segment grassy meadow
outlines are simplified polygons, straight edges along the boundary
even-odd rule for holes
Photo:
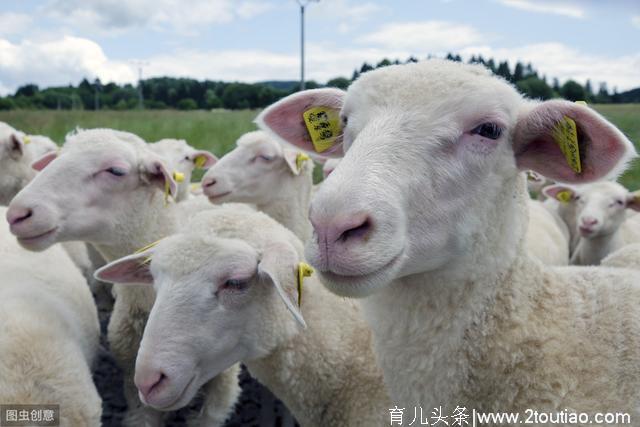
[[[256,129],[253,120],[259,112],[254,110],[230,111],[225,110],[203,111],[152,110],[138,111],[70,111],[32,110],[0,111],[0,120],[28,133],[47,135],[59,143],[63,141],[64,135],[78,126],[83,128],[106,127],[129,131],[137,134],[148,141],[155,141],[164,138],[177,138],[186,139],[193,146],[209,150],[220,156],[232,149],[237,138],[244,133]],[[616,125],[634,142],[640,151],[640,104],[602,104],[592,106]],[[623,184],[633,190],[640,188],[640,161],[637,161],[620,179]],[[194,175],[194,179],[199,179],[200,175]]]

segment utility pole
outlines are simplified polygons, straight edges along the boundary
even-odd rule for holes
[[[300,62],[301,69],[300,88],[301,91],[305,89],[305,82],[304,63],[305,65],[304,56],[304,27],[305,29],[304,20],[304,15],[306,6],[313,2],[317,3],[321,0],[296,0],[300,7],[300,23],[301,27],[300,32],[300,47],[301,51],[300,56],[301,57]]]
[[[138,105],[139,109],[144,109],[144,101],[143,94],[142,81],[143,67],[149,65],[149,63],[145,61],[135,60],[136,61],[131,61],[138,69],[138,96],[139,100]]]

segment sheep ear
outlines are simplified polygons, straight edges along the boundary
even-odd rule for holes
[[[517,166],[522,170],[530,169],[556,181],[572,183],[585,183],[604,178],[614,177],[624,170],[627,162],[636,156],[634,145],[613,125],[589,107],[567,101],[553,100],[540,103],[520,116],[515,128],[513,143]]]
[[[626,207],[632,209],[636,211],[640,211],[640,190],[627,194],[627,203]]]
[[[106,265],[95,271],[94,278],[101,281],[113,283],[134,284],[153,284],[153,278],[150,272],[150,262],[153,252],[153,248],[145,251],[127,256],[114,261]]]
[[[172,174],[162,160],[154,156],[144,162],[142,168],[145,176],[148,182],[159,187],[164,192],[167,198],[170,194],[174,199],[177,195],[178,191],[177,183]]]
[[[297,159],[299,153],[295,151],[287,149],[283,149],[283,155],[286,163],[289,168],[294,175],[299,175],[301,170],[301,163],[299,166]]]
[[[543,188],[542,193],[548,197],[559,201],[563,203],[568,203],[575,200],[576,194],[575,190],[569,186],[559,184],[555,184]]]
[[[258,263],[258,274],[273,284],[278,294],[296,321],[304,328],[306,328],[306,323],[300,310],[294,302],[297,298],[292,297],[282,285],[278,277],[278,272],[290,275],[292,281],[297,280],[297,273],[294,267],[297,265],[297,255],[291,246],[282,244],[276,245],[275,244],[265,250],[262,260]]]
[[[258,127],[274,135],[284,142],[309,154],[331,157],[343,157],[342,132],[339,114],[343,104],[345,92],[334,88],[325,88],[302,91],[289,96],[266,108],[255,120]]]
[[[57,151],[50,151],[45,154],[31,164],[32,169],[37,170],[35,171],[40,171],[43,169],[59,156]]]
[[[218,160],[216,156],[209,152],[204,150],[196,150],[191,153],[189,157],[196,167],[199,168],[207,169],[213,166]]]

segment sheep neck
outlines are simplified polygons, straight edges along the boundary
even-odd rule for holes
[[[573,256],[571,260],[573,264],[586,265],[599,265],[603,258],[623,245],[623,240],[619,230],[617,231],[606,235],[602,235],[591,238],[580,237]]]
[[[402,407],[420,406],[427,409],[445,405],[470,404],[464,398],[464,391],[469,382],[470,366],[469,354],[481,351],[482,342],[469,342],[469,336],[493,311],[499,294],[507,291],[522,268],[533,263],[533,272],[537,264],[524,254],[524,237],[528,222],[527,197],[523,179],[504,180],[498,199],[491,200],[476,200],[469,209],[484,213],[486,227],[473,234],[469,250],[462,254],[446,269],[420,273],[398,279],[380,292],[364,300],[365,313],[374,332],[376,351],[395,404]],[[408,307],[420,307],[414,311]]]
[[[290,230],[299,238],[304,242],[308,241],[311,236],[311,226],[307,217],[310,201],[310,195],[312,183],[312,168],[304,168],[299,175],[291,179],[283,180],[278,190],[268,202],[256,205],[257,209],[267,214]]]
[[[372,349],[372,337],[356,302],[343,299],[331,294],[317,282],[305,287],[303,301],[308,301],[308,306],[303,302],[302,310],[308,325],[307,329],[294,334],[280,344],[266,357],[245,362],[251,373],[284,401],[302,426],[337,425],[381,425],[387,416],[388,395],[383,385],[383,379],[372,352],[357,350],[365,348]],[[340,331],[339,337],[326,331]]]

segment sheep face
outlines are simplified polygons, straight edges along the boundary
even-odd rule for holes
[[[615,233],[623,223],[626,217],[627,209],[640,210],[640,200],[636,194],[630,192],[618,183],[605,181],[577,187],[559,184],[544,188],[546,194],[557,199],[562,203],[574,205],[576,213],[576,231],[584,238],[591,239]]]
[[[481,67],[437,60],[408,65],[386,67],[366,74],[350,86],[347,93],[329,89],[302,92],[281,100],[261,113],[257,120],[259,126],[269,130],[288,143],[310,152],[327,149],[312,138],[303,116],[315,107],[322,107],[327,116],[339,111],[342,131],[326,152],[335,157],[341,149],[345,155],[339,166],[326,180],[314,197],[309,213],[316,235],[307,245],[307,258],[319,271],[325,284],[336,293],[349,296],[364,296],[400,277],[431,271],[455,274],[461,267],[455,261],[475,249],[477,237],[483,233],[484,223],[498,202],[521,191],[516,183],[519,170],[530,169],[556,180],[575,182],[595,180],[615,170],[634,152],[632,145],[620,132],[587,107],[563,101],[534,103],[523,100],[513,87]],[[574,119],[579,129],[582,169],[579,174],[567,160],[554,139],[553,130],[565,117]]]
[[[204,193],[212,203],[235,202],[261,204],[269,203],[275,190],[279,188],[294,175],[298,175],[300,170],[296,161],[297,151],[284,149],[266,133],[261,131],[256,131],[245,134],[238,140],[236,148],[220,159],[205,175],[202,180],[202,186]]]
[[[13,199],[7,213],[7,220],[11,227],[11,231],[25,248],[33,250],[43,250],[56,242],[74,240],[81,240],[101,244],[110,244],[117,229],[131,222],[131,216],[137,211],[143,211],[154,198],[161,198],[166,184],[171,194],[176,195],[176,184],[160,157],[150,152],[144,142],[135,143],[118,137],[110,131],[98,129],[80,132],[69,137],[65,146],[59,154],[52,152],[34,162],[33,167],[41,171],[32,182]]]
[[[152,282],[156,292],[156,299],[147,323],[136,362],[135,380],[142,402],[161,410],[175,410],[189,403],[203,384],[239,361],[263,357],[270,353],[280,341],[295,333],[296,328],[275,286],[285,285],[285,289],[294,289],[296,253],[286,242],[277,244],[277,258],[257,251],[243,240],[214,237],[191,233],[172,235],[145,253],[137,254],[115,261],[99,270],[96,275],[102,280],[124,283]]]
[[[188,195],[190,191],[191,176],[196,167],[209,168],[218,160],[215,156],[209,152],[204,150],[198,150],[188,145],[185,140],[173,139],[163,139],[149,145],[150,149],[164,158],[168,161],[168,165],[171,169],[184,175],[183,181],[178,183],[178,193],[177,200],[184,200]]]

